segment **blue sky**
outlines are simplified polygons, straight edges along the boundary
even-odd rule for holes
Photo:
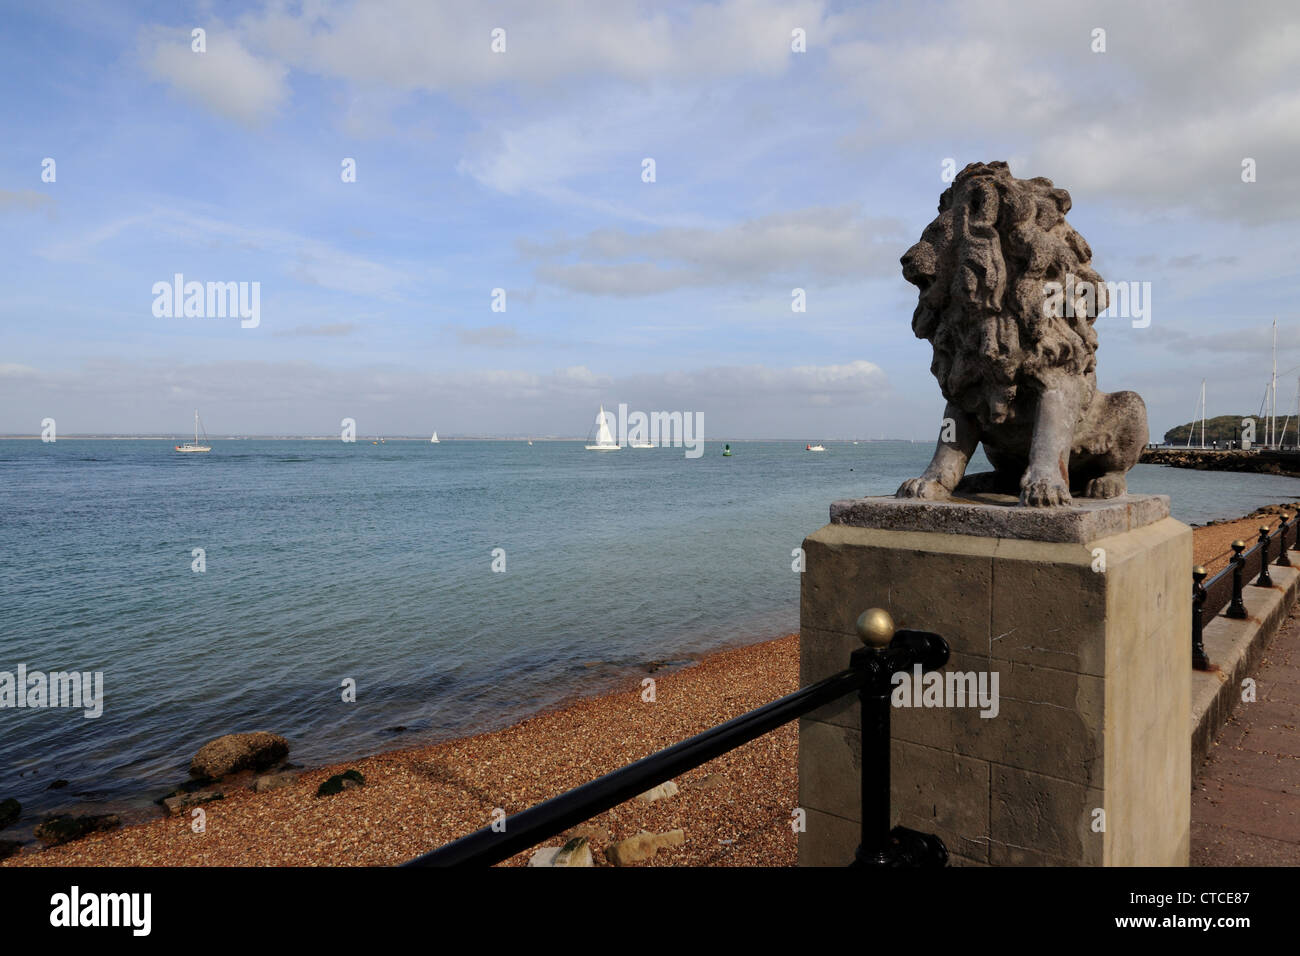
[[[335,434],[346,415],[366,434],[586,435],[598,405],[704,412],[706,437],[932,437],[943,405],[929,368],[930,348],[909,331],[916,290],[902,280],[897,260],[935,213],[943,164],[1007,159],[1018,177],[1047,176],[1072,193],[1071,223],[1088,239],[1103,278],[1152,284],[1151,326],[1100,319],[1099,384],[1144,395],[1155,435],[1190,417],[1205,377],[1211,414],[1257,412],[1265,387],[1272,319],[1279,320],[1279,409],[1293,410],[1300,362],[1295,158],[1300,152],[1300,12],[1287,3],[919,3],[906,4],[529,2],[372,2],[2,4],[0,39],[0,433],[34,434],[52,416],[62,433],[183,433],[198,406],[211,434]],[[152,286],[180,271],[188,280],[260,282],[261,325],[251,330],[230,319],[154,317]],[[791,312],[791,288],[806,289],[807,313]],[[806,30],[807,53],[790,51],[792,29]],[[356,159],[357,182],[341,182],[343,158]],[[491,52],[491,30],[506,30],[506,52]],[[192,29],[206,30],[206,53],[191,51]],[[1241,182],[1243,158],[1256,160],[1257,181]],[[56,160],[56,182],[41,181],[43,158]],[[506,312],[491,311],[494,288],[506,289]],[[641,181],[644,158],[656,160],[656,182]],[[1091,51],[1096,27],[1106,29],[1106,52]]]

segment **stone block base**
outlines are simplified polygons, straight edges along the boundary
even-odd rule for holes
[[[984,676],[988,704],[949,696],[944,706],[892,707],[891,778],[893,822],[942,837],[956,865],[1187,865],[1189,849],[1191,764],[1187,725],[1191,679],[1190,658],[1191,530],[1168,516],[1167,497],[1132,496],[1089,504],[1054,531],[1044,512],[1000,518],[989,509],[1014,507],[1007,502],[943,503],[942,532],[935,532],[935,504],[873,499],[833,505],[834,522],[806,538],[801,605],[801,683],[806,685],[848,667],[850,654],[859,644],[853,624],[861,611],[875,606],[889,610],[897,626],[939,632],[952,646],[943,686],[968,687],[957,675]],[[845,698],[800,721],[800,804],[807,812],[807,831],[800,836],[800,865],[842,865],[851,859],[859,838],[860,724],[856,698]],[[971,508],[974,534],[957,534],[963,508]]]

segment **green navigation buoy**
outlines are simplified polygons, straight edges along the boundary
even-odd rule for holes
[[[729,443],[724,446],[723,456],[728,457],[732,456],[732,452]]]

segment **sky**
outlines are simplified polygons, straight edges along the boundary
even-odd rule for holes
[[[600,406],[703,414],[705,438],[931,438],[938,432],[944,403],[929,369],[932,348],[909,328],[917,290],[902,279],[898,260],[933,217],[947,167],[1005,159],[1018,177],[1046,176],[1073,196],[1069,220],[1094,249],[1093,265],[1106,280],[1150,284],[1150,324],[1099,318],[1098,385],[1136,390],[1146,399],[1153,438],[1193,417],[1204,378],[1209,415],[1258,413],[1271,369],[1272,321],[1278,321],[1279,413],[1294,411],[1300,370],[1300,259],[1300,8],[1290,2],[995,2],[826,3],[809,0],[660,4],[581,0],[67,3],[1,1],[0,25],[0,434],[37,434],[48,416],[61,434],[185,434],[198,407],[208,434],[337,434],[348,416],[362,435],[587,436]],[[157,315],[155,287],[180,273],[188,281],[258,283],[257,326],[226,316]],[[793,289],[804,289],[806,312],[793,311]]]

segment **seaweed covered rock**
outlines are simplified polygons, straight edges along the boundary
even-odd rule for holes
[[[46,846],[56,846],[77,840],[91,833],[114,829],[121,825],[121,818],[115,814],[101,814],[99,815],[56,815],[48,817],[35,828],[35,836]]]
[[[365,782],[364,776],[358,771],[353,768],[332,776],[319,785],[316,797],[330,796],[355,787],[364,786]]]
[[[179,815],[189,809],[207,803],[224,799],[224,794],[218,791],[208,791],[204,790],[174,795],[163,799],[162,804],[170,815]]]
[[[0,830],[4,829],[19,819],[21,812],[21,804],[16,800],[12,798],[8,798],[0,801]]]
[[[290,750],[288,742],[284,737],[264,731],[229,734],[217,738],[204,745],[193,758],[190,769],[190,775],[199,778],[217,779],[242,770],[263,771],[274,767],[286,758]]]

